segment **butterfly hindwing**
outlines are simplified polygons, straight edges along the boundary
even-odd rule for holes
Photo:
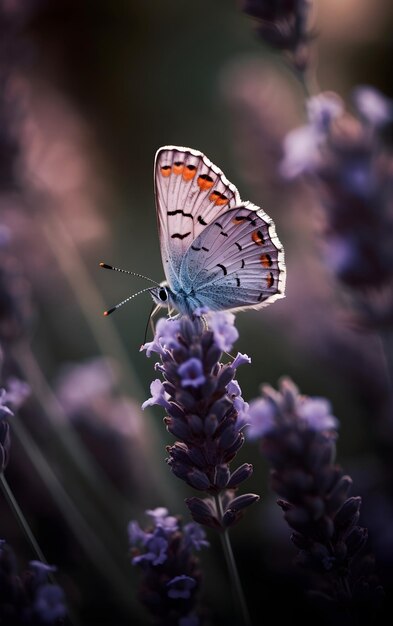
[[[230,208],[240,204],[240,196],[235,186],[228,181],[220,169],[199,151],[175,146],[165,146],[157,150],[155,164],[155,188],[157,213],[162,259],[167,280],[172,289],[178,289],[180,267],[185,254],[193,241],[212,223],[218,219],[221,214]]]
[[[284,296],[285,284],[285,267],[282,247],[276,235],[273,222],[262,210],[246,201],[239,206],[221,214],[202,231],[190,245],[183,259],[179,278],[181,287],[186,290],[192,289],[198,301],[211,310],[239,310],[247,307],[260,308]]]

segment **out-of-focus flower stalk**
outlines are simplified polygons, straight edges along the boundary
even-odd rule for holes
[[[282,177],[287,180],[305,177],[312,183],[324,211],[323,251],[326,264],[344,286],[351,299],[353,311],[362,326],[377,331],[381,336],[385,351],[387,368],[391,391],[393,390],[393,348],[391,335],[393,326],[393,154],[386,132],[393,121],[393,102],[373,88],[362,86],[355,90],[353,96],[355,114],[347,112],[339,95],[331,92],[321,93],[307,101],[308,123],[290,132],[284,142],[284,155],[280,168]],[[393,423],[389,416],[391,434],[393,438]],[[392,410],[393,398],[391,393],[392,401],[387,413]]]
[[[325,609],[329,619],[328,623],[340,623],[344,616],[349,620],[344,623],[357,625],[372,623],[380,608],[383,591],[373,571],[373,562],[363,554],[368,535],[367,529],[358,526],[362,498],[347,496],[353,481],[335,462],[335,441],[338,422],[331,412],[330,404],[323,398],[311,398],[301,395],[291,380],[283,378],[278,391],[265,384],[262,389],[262,397],[250,403],[249,415],[250,419],[249,436],[259,441],[262,453],[271,465],[270,477],[272,489],[281,497],[277,503],[283,509],[285,519],[294,532],[290,538],[298,549],[297,563],[312,574],[309,581],[312,597]]]

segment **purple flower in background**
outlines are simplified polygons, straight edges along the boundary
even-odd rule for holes
[[[64,591],[58,584],[48,583],[48,576],[55,572],[57,567],[48,565],[39,561],[32,561],[28,570],[19,575],[15,556],[11,548],[4,541],[0,541],[0,623],[9,625],[48,626],[62,623],[67,613]]]
[[[303,70],[307,62],[307,45],[311,37],[308,24],[311,5],[311,0],[244,0],[243,9],[245,13],[258,20],[257,33],[262,40],[273,47],[291,53],[296,67]]]
[[[346,615],[350,623],[370,623],[374,614],[379,608],[382,590],[370,566],[370,562],[359,554],[367,540],[367,530],[358,525],[360,512],[361,498],[347,496],[353,481],[335,463],[335,447],[337,420],[331,413],[330,403],[322,398],[310,398],[300,395],[298,389],[290,379],[282,379],[278,392],[269,386],[263,386],[262,397],[251,402],[249,414],[251,436],[258,439],[262,453],[271,466],[270,475],[271,486],[280,497],[278,503],[284,513],[284,518],[293,531],[291,538],[298,550],[297,561],[310,575],[309,585],[313,597],[325,604],[332,619]]]
[[[222,351],[229,351],[239,334],[234,326],[234,314],[222,312],[207,314],[205,318],[210,328],[205,329],[205,322],[198,317],[191,319],[184,317],[175,321],[168,319],[158,321],[156,337],[148,346],[148,350],[154,350],[161,356],[161,362],[155,367],[163,374],[164,382],[154,381],[153,396],[147,403],[163,405],[168,413],[164,420],[168,430],[178,439],[173,446],[168,446],[168,463],[173,473],[195,489],[208,492],[212,497],[207,500],[192,498],[186,501],[194,519],[200,523],[222,530],[235,523],[242,517],[244,509],[260,498],[252,493],[242,497],[241,504],[233,491],[253,473],[251,464],[244,464],[232,474],[228,466],[244,442],[244,435],[241,430],[247,422],[247,404],[241,396],[240,387],[234,379],[236,372],[235,366],[250,362],[246,355],[238,355],[233,362],[225,365],[220,362]],[[217,499],[226,505],[223,509]],[[200,514],[200,507],[204,508],[204,514]]]
[[[168,511],[163,506],[147,512],[153,524],[143,531],[135,521],[129,523],[129,534],[133,565],[137,565],[141,572],[141,576],[138,594],[138,598],[154,619],[154,623],[164,626],[176,626],[180,624],[192,624],[199,625],[199,620],[195,612],[198,592],[201,580],[198,559],[195,552],[203,547],[209,546],[203,529],[194,523],[190,523],[184,526],[177,517],[168,515]],[[163,545],[163,539],[166,543],[164,558],[157,560],[150,558],[152,544]]]
[[[168,592],[168,596],[174,599],[181,598],[188,599],[191,594],[191,590],[195,588],[196,582],[194,578],[185,575],[181,575],[173,578],[167,584]]]
[[[49,584],[44,584],[38,589],[34,605],[34,608],[37,615],[41,620],[43,624],[55,624],[60,619],[64,618],[66,614],[65,597],[63,589],[57,585]]]
[[[373,88],[362,86],[354,90],[355,115],[345,112],[341,99],[333,93],[320,94],[307,102],[309,124],[289,132],[284,142],[284,155],[280,169],[282,176],[287,179],[294,179],[304,174],[308,175],[320,197],[326,216],[326,224],[324,232],[324,257],[328,266],[346,286],[352,290],[358,311],[364,322],[372,326],[381,327],[393,324],[393,214],[391,209],[393,202],[393,162],[391,149],[384,140],[382,131],[387,124],[393,122],[393,103]]]

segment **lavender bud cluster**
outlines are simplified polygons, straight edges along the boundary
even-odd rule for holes
[[[307,45],[311,37],[308,24],[311,5],[311,0],[245,0],[243,7],[245,13],[258,20],[257,32],[259,37],[274,48],[291,53],[293,62],[299,70],[303,70],[308,63]]]
[[[291,380],[282,379],[278,392],[269,386],[263,386],[262,397],[250,403],[249,416],[250,420],[249,437],[259,441],[262,453],[271,466],[270,474],[271,486],[280,497],[278,503],[284,513],[284,518],[293,531],[291,539],[298,549],[297,562],[312,574],[311,583],[313,596],[321,600],[338,616],[349,615],[356,621],[346,623],[362,623],[368,610],[370,615],[378,608],[382,590],[373,572],[371,561],[359,555],[367,540],[367,529],[359,526],[361,498],[348,496],[352,481],[335,462],[335,445],[338,423],[327,400],[302,396]]]
[[[225,364],[220,362],[223,351],[228,352],[238,336],[232,313],[208,313],[206,320],[210,329],[201,317],[174,319],[162,319],[158,321],[154,341],[143,346],[148,356],[154,351],[160,355],[161,362],[156,364],[156,369],[163,375],[163,382],[157,378],[151,385],[152,397],[144,403],[143,408],[154,403],[162,406],[167,412],[164,422],[168,431],[178,439],[175,443],[167,448],[168,455],[167,462],[174,474],[196,490],[207,492],[211,495],[205,499],[196,497],[185,500],[194,520],[202,524],[221,530],[233,525],[242,517],[244,509],[260,498],[254,494],[247,494],[236,497],[235,489],[252,474],[252,466],[246,462],[232,472],[229,465],[244,443],[243,429],[246,423],[247,403],[242,399],[239,385],[235,379],[236,369],[239,365],[251,362],[247,356],[238,354],[231,363]]]
[[[59,585],[48,582],[48,576],[56,571],[56,567],[47,565],[39,561],[31,561],[29,569],[19,575],[16,559],[12,549],[4,540],[0,540],[0,623],[9,626],[18,626],[22,624],[28,626],[49,626],[63,623],[66,616],[66,608],[64,591]]]
[[[138,594],[139,600],[152,617],[156,626],[199,626],[200,620],[196,611],[197,596],[201,580],[198,558],[194,553],[208,546],[203,528],[193,522],[183,525],[177,517],[170,516],[166,508],[161,507],[146,511],[152,522],[146,530],[142,529],[136,521],[131,521],[128,528],[133,565],[137,566],[142,572]]]
[[[308,175],[315,184],[324,209],[326,223],[324,233],[326,261],[341,281],[356,295],[359,311],[365,321],[374,326],[392,325],[393,321],[393,248],[391,244],[393,233],[393,169],[392,150],[384,138],[384,131],[393,120],[393,103],[372,87],[358,87],[354,92],[355,115],[346,112],[339,96],[333,93],[323,93],[308,100],[307,107],[309,120],[307,124],[290,132],[284,143],[284,158],[281,164],[281,175],[288,180],[304,174]]]

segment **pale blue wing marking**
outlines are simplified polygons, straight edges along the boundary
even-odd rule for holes
[[[193,295],[199,303],[213,310],[238,310],[248,307],[260,308],[284,296],[285,288],[285,273],[284,252],[276,234],[273,222],[263,211],[254,205],[246,202],[239,207],[228,210],[212,223],[192,242],[183,259],[179,276],[180,284],[184,291]]]

